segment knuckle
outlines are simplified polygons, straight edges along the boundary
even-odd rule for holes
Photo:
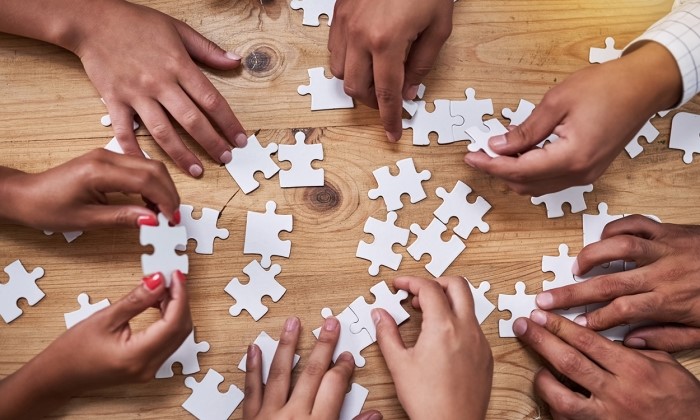
[[[577,353],[572,350],[565,350],[560,354],[558,362],[559,366],[559,370],[567,376],[571,376],[581,372],[582,368],[582,364],[581,357]]]
[[[555,406],[557,411],[567,416],[575,416],[579,413],[580,409],[579,405],[570,396],[563,393],[557,393],[553,402]]]
[[[616,299],[610,304],[612,309],[621,317],[626,318],[635,311],[635,305],[630,304],[629,299],[619,298]]]
[[[288,371],[285,369],[280,368],[275,366],[271,366],[268,375],[268,383],[282,381],[286,379],[289,375]]]
[[[373,51],[380,52],[387,51],[391,47],[393,40],[393,36],[390,31],[377,30],[373,30],[368,36],[368,42],[370,47]]]
[[[330,66],[330,70],[332,75],[337,78],[341,80],[345,79],[344,78],[344,70],[340,64],[332,62]]]
[[[184,127],[190,128],[197,127],[201,123],[202,117],[199,111],[195,109],[188,109],[182,116],[182,120],[181,122]]]
[[[159,122],[150,127],[149,131],[151,135],[155,140],[159,142],[167,140],[170,134],[171,130],[171,126],[164,122]]]
[[[201,105],[206,112],[212,113],[219,110],[223,105],[224,99],[219,93],[214,91],[210,91],[204,95],[201,101]]]
[[[430,72],[432,70],[432,66],[428,63],[423,63],[411,68],[410,71],[417,76],[417,77],[422,78],[426,77]]]
[[[345,81],[344,86],[343,86],[345,94],[351,97],[356,98],[360,96],[360,92],[359,91],[353,84],[349,83],[349,81]]]
[[[308,365],[306,367],[304,371],[307,374],[311,376],[322,376],[327,370],[327,366],[326,366],[319,362],[315,361],[310,361]]]
[[[391,89],[383,87],[375,87],[375,93],[377,100],[381,103],[390,103],[395,101],[398,97],[397,92]]]

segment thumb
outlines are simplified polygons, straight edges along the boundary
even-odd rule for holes
[[[543,102],[534,109],[532,113],[521,125],[509,127],[509,132],[503,135],[493,137],[489,140],[489,144],[493,151],[500,155],[511,156],[526,152],[551,135],[556,127],[560,124],[566,114],[562,107],[556,107],[552,104],[547,95],[544,96]]]
[[[241,62],[241,57],[235,53],[226,51],[181,21],[176,21],[176,27],[180,35],[186,49],[192,58],[201,63],[216,69],[227,70],[237,68]]]
[[[391,315],[383,309],[372,309],[372,316],[376,329],[377,342],[389,369],[392,372],[402,364],[399,358],[402,353],[406,348],[402,339],[395,321]]]
[[[626,346],[638,349],[651,349],[662,350],[671,353],[686,350],[700,348],[700,328],[682,326],[678,325],[666,325],[662,326],[654,326],[641,328],[633,331],[626,336],[624,343]]]
[[[411,100],[415,99],[419,85],[431,70],[443,45],[450,35],[452,29],[451,12],[449,19],[444,19],[439,24],[435,24],[426,29],[413,44],[405,64],[405,70],[403,94],[404,99]]]
[[[353,420],[382,420],[383,416],[379,411],[375,410],[369,410],[371,411],[366,411],[356,416]]]
[[[127,323],[133,318],[158,302],[164,295],[166,291],[165,286],[165,279],[163,273],[156,273],[143,278],[142,283],[127,295],[105,310],[105,316],[110,319],[110,325],[113,329],[117,329]]]

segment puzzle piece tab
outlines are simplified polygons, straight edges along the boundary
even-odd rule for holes
[[[242,148],[235,148],[231,151],[232,155],[232,160],[225,167],[231,176],[239,186],[244,193],[247,194],[258,188],[260,184],[254,177],[255,172],[262,172],[265,178],[268,179],[275,175],[280,169],[271,158],[271,155],[278,151],[278,147],[276,143],[270,143],[264,148],[260,145],[259,141],[255,135],[251,135],[246,146]]]
[[[43,277],[44,273],[44,269],[40,267],[35,268],[30,272],[26,271],[20,260],[16,260],[4,268],[4,272],[9,276],[9,281],[4,284],[0,284],[0,317],[8,324],[17,318],[22,315],[22,311],[17,305],[17,301],[21,298],[25,299],[30,306],[36,305],[45,295],[41,289],[36,285],[36,281]]]
[[[537,197],[532,197],[531,202],[535,205],[545,204],[548,218],[556,218],[564,216],[564,211],[562,207],[564,203],[569,203],[572,214],[586,210],[587,206],[584,197],[584,193],[593,191],[593,184],[571,187],[558,192],[552,193]]]
[[[495,310],[496,306],[485,297],[485,293],[489,291],[491,287],[490,283],[487,280],[480,283],[478,288],[475,288],[469,280],[465,278],[465,280],[468,284],[470,288],[474,302],[474,308],[476,317],[479,324],[481,325],[491,313]]]
[[[322,144],[305,144],[306,135],[302,132],[295,132],[295,138],[296,142],[295,145],[279,145],[278,156],[278,161],[289,161],[292,165],[291,169],[287,170],[281,170],[279,177],[281,188],[296,187],[319,187],[324,185],[324,169],[314,169],[312,166],[312,161],[317,160],[323,160],[324,156]]]
[[[291,232],[293,228],[293,215],[280,215],[276,214],[277,204],[273,201],[266,202],[266,213],[260,213],[249,211],[247,213],[246,229],[244,247],[244,254],[258,254],[262,256],[260,265],[264,268],[270,267],[271,263],[271,256],[281,256],[289,259],[291,249],[291,240],[280,240],[279,235],[281,231]]]
[[[598,63],[602,63],[614,60],[620,58],[624,50],[615,49],[615,40],[611,37],[606,37],[605,42],[606,48],[600,48],[594,47],[590,48],[589,57],[589,62],[593,64]]]
[[[432,131],[438,135],[438,144],[449,144],[454,142],[452,126],[458,124],[462,125],[463,119],[459,116],[453,116],[450,112],[450,100],[435,100],[434,103],[435,108],[433,112],[426,111],[426,101],[415,101],[417,107],[411,119],[402,119],[402,125],[403,129],[411,128],[413,131],[413,145],[421,146],[430,144],[429,135]]]
[[[347,307],[339,314],[336,317],[340,324],[341,331],[338,342],[335,348],[332,359],[335,362],[340,355],[346,351],[352,354],[354,358],[357,367],[365,367],[366,361],[360,352],[374,342],[372,338],[365,329],[356,334],[352,334],[351,326],[359,321],[359,320],[351,308]],[[333,316],[332,311],[328,308],[323,308],[321,313],[324,319]],[[318,338],[320,336],[321,326],[312,332]]]
[[[180,363],[182,367],[182,375],[189,375],[200,371],[200,367],[198,359],[198,353],[206,352],[211,348],[207,341],[195,342],[195,332],[194,328],[179,347],[160,367],[156,373],[155,378],[169,378],[175,376],[171,366],[175,363]]]
[[[368,260],[372,262],[368,270],[369,274],[373,276],[378,275],[380,266],[385,265],[393,270],[397,270],[402,260],[403,256],[394,252],[392,248],[394,244],[406,245],[409,237],[409,230],[398,227],[395,224],[397,217],[396,212],[388,212],[386,221],[381,221],[371,217],[367,220],[364,226],[364,232],[374,235],[374,240],[371,244],[364,241],[359,242],[356,254],[357,257]]]
[[[693,162],[693,157],[694,153],[700,153],[700,115],[686,112],[680,112],[673,116],[669,144],[670,149],[684,150],[683,162],[689,164]]]
[[[381,281],[369,289],[376,299],[373,304],[368,304],[363,296],[359,297],[348,306],[354,313],[358,319],[357,323],[352,324],[350,329],[353,334],[359,334],[363,329],[367,331],[374,341],[376,341],[376,328],[371,317],[371,311],[376,308],[381,308],[387,311],[393,318],[398,326],[410,317],[400,303],[408,297],[408,292],[402,290],[392,293],[385,281]]]
[[[90,304],[90,296],[86,293],[82,293],[76,298],[80,306],[80,309],[75,311],[63,314],[67,330],[69,329],[83,320],[91,316],[95,313],[111,305],[109,299],[104,299],[94,304]]]
[[[303,9],[303,18],[302,23],[306,26],[313,26],[318,27],[320,23],[319,19],[321,15],[326,15],[328,19],[328,26],[331,26],[336,0],[292,0],[290,3],[290,7],[295,10]]]
[[[182,407],[200,420],[227,420],[242,401],[244,397],[243,393],[239,388],[234,385],[230,385],[228,391],[224,393],[219,392],[218,387],[224,380],[223,376],[213,369],[210,369],[200,383],[193,377],[187,377],[185,380],[185,386],[192,389],[192,393],[182,405]]]
[[[261,301],[263,296],[269,296],[275,302],[279,301],[286,291],[284,287],[278,283],[275,277],[281,272],[281,267],[277,264],[272,265],[269,270],[263,269],[257,260],[253,260],[242,271],[251,279],[245,284],[241,284],[237,278],[233,278],[227,285],[224,290],[236,300],[236,303],[230,307],[229,312],[232,316],[238,316],[244,308],[256,322],[269,310]]]
[[[422,186],[422,182],[431,178],[431,171],[424,170],[419,173],[416,170],[414,162],[412,158],[408,158],[397,161],[396,165],[400,171],[398,176],[392,176],[387,166],[376,169],[373,173],[379,187],[368,191],[368,195],[370,199],[376,199],[380,196],[383,197],[386,205],[387,211],[394,211],[402,208],[401,197],[404,193],[410,195],[410,202],[414,204],[426,198],[427,196]]]
[[[141,261],[144,275],[148,275],[159,272],[165,275],[166,287],[170,287],[173,272],[178,270],[184,274],[188,274],[189,262],[187,254],[178,255],[175,251],[178,246],[182,247],[186,246],[187,240],[187,232],[185,227],[181,225],[175,226],[169,226],[169,222],[163,213],[158,213],[158,226],[148,226],[144,225],[140,227],[140,244],[143,246],[152,245],[154,250],[153,254],[142,254]]]
[[[195,220],[192,216],[194,207],[190,205],[180,205],[181,221],[181,225],[186,228],[188,239],[194,239],[197,244],[194,252],[201,254],[213,254],[213,246],[215,238],[226,239],[229,237],[229,231],[224,228],[218,228],[217,224],[220,212],[210,208],[202,208],[201,217]],[[175,249],[179,251],[184,251],[187,247],[179,245]]]
[[[441,235],[448,229],[445,225],[437,219],[433,219],[429,225],[424,231],[418,224],[411,224],[410,231],[418,237],[407,249],[408,253],[417,261],[425,254],[431,254],[431,261],[425,267],[427,271],[435,277],[440,277],[449,266],[462,252],[465,248],[465,245],[460,238],[454,235],[446,242],[442,240]]]
[[[452,191],[448,193],[445,189],[441,187],[436,190],[436,195],[444,201],[434,212],[435,217],[445,224],[449,223],[450,218],[457,217],[460,223],[454,228],[454,232],[462,238],[467,239],[474,228],[478,228],[483,233],[488,232],[490,228],[488,224],[482,220],[485,214],[491,209],[491,205],[482,197],[477,197],[473,204],[466,199],[472,191],[470,187],[461,181],[458,181]]]
[[[643,147],[639,143],[639,138],[644,137],[647,143],[651,143],[656,140],[660,133],[654,126],[649,119],[642,128],[634,137],[625,147],[625,149],[628,154],[632,159],[636,157],[644,151]]]
[[[482,150],[488,155],[493,158],[500,156],[494,152],[490,147],[489,140],[492,137],[505,134],[509,131],[498,119],[494,118],[482,123],[488,127],[488,131],[484,131],[478,126],[467,128],[466,132],[472,140],[467,149],[471,152],[479,152],[477,151]]]
[[[499,319],[499,337],[517,337],[513,331],[513,323],[520,317],[529,317],[531,312],[538,307],[535,302],[536,295],[529,295],[525,293],[526,285],[520,281],[515,284],[516,294],[512,295],[500,294],[498,297],[498,311],[511,311],[511,319]]]
[[[465,91],[466,100],[462,101],[450,101],[450,111],[452,116],[460,116],[463,120],[461,124],[456,124],[452,126],[452,138],[453,142],[468,140],[474,140],[467,134],[466,130],[472,127],[476,127],[484,132],[488,129],[484,124],[483,117],[486,115],[492,115],[494,111],[493,108],[493,103],[491,99],[476,99],[476,94],[474,88],[467,88]]]
[[[299,85],[297,91],[302,96],[309,94],[311,95],[311,111],[337,109],[354,108],[354,103],[352,97],[348,96],[344,90],[343,81],[334,77],[326,78],[324,67],[319,67],[308,69],[308,74],[310,81],[309,85]]]
[[[279,344],[279,340],[275,340],[263,331],[258,336],[254,341],[254,344],[260,348],[262,356],[262,379],[263,385],[267,383],[272,362],[273,359]],[[238,365],[238,369],[246,373],[247,354],[245,354]],[[297,365],[300,359],[300,356],[295,354],[293,360],[292,369]]]

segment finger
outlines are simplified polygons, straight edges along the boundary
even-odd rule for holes
[[[374,108],[378,108],[377,98],[372,87],[373,82],[372,67],[372,61],[371,57],[367,51],[359,49],[355,44],[351,44],[348,49],[345,60],[344,81],[344,90],[346,94],[368,106]]]
[[[391,372],[396,372],[400,369],[404,369],[405,363],[404,356],[406,348],[395,321],[391,315],[383,309],[373,309],[371,315],[375,324],[377,341],[380,349],[388,367]]]
[[[337,0],[335,6],[333,20],[333,24],[330,29],[328,42],[327,46],[330,53],[330,70],[334,77],[343,80],[345,71],[345,58],[347,51],[347,45],[345,29],[345,6],[348,2]]]
[[[651,241],[627,234],[620,234],[622,235],[608,236],[607,238],[584,247],[577,257],[576,262],[572,270],[574,274],[579,276],[584,274],[596,267],[609,262],[620,260],[636,262],[638,266],[643,266],[659,259],[662,255],[662,251]]]
[[[291,380],[291,374],[294,364],[294,358],[299,336],[300,326],[300,322],[298,318],[294,317],[290,317],[285,322],[283,331],[280,338],[279,343],[271,364],[265,389],[263,405],[274,409],[283,407],[287,401],[289,393]]]
[[[645,293],[635,295],[618,297],[608,304],[600,308],[579,316],[574,320],[578,324],[597,331],[602,331],[620,325],[624,325],[631,324],[643,321],[670,321],[669,317],[673,314],[663,312],[659,310],[663,305],[664,302],[654,293]]]
[[[216,44],[203,36],[186,24],[178,20],[173,19],[176,28],[180,35],[186,50],[194,59],[201,63],[217,69],[226,70],[237,68],[241,62],[241,57],[237,54],[225,51]]]
[[[315,344],[306,366],[304,370],[301,374],[292,394],[290,400],[295,406],[300,407],[306,412],[311,412],[321,381],[329,366],[340,334],[340,325],[337,319],[331,317],[326,319],[321,330],[318,340]],[[347,357],[347,353],[343,353]]]
[[[262,406],[263,398],[262,365],[261,361],[262,355],[259,347],[252,343],[248,348],[247,353],[244,397],[243,404],[243,418],[248,419],[256,417]]]
[[[408,291],[419,299],[424,321],[443,320],[452,316],[452,311],[444,291],[437,282],[417,277],[406,276],[397,278],[393,281],[396,288]]]
[[[621,235],[632,235],[647,239],[651,239],[662,235],[664,231],[662,224],[645,216],[639,215],[631,215],[607,224],[604,229],[601,236],[603,239]]]
[[[361,413],[355,417],[354,418],[353,420],[381,420],[383,419],[383,415],[379,411],[375,410],[370,410]]]
[[[104,312],[106,317],[110,320],[109,324],[110,328],[115,329],[120,328],[134,317],[150,307],[155,303],[159,301],[166,292],[165,283],[165,279],[162,273],[157,273],[143,278],[142,283],[127,295],[108,308]]]
[[[624,343],[626,346],[638,349],[651,349],[662,350],[671,353],[687,350],[700,348],[700,328],[682,326],[680,325],[664,325],[662,326],[650,326],[634,330],[625,337]]]
[[[473,321],[478,325],[474,309],[474,302],[471,291],[466,279],[462,277],[453,276],[455,277],[442,277],[435,279],[444,289],[449,302],[456,316],[462,320]]]
[[[403,128],[402,127],[403,94],[402,93],[404,82],[404,75],[402,71],[397,71],[403,63],[404,58],[403,53],[407,48],[400,49],[400,46],[391,46],[380,54],[374,54],[373,59],[374,89],[379,109],[380,116],[388,139],[393,142],[398,141],[401,137]]]
[[[134,112],[131,108],[122,104],[115,104],[109,103],[108,108],[115,136],[125,155],[144,157],[143,153],[138,143],[133,127]]]
[[[441,16],[440,20],[435,22],[424,31],[413,43],[406,61],[403,91],[402,97],[407,100],[411,100],[415,99],[417,90],[419,85],[431,70],[443,45],[450,36],[452,29],[452,8],[446,8],[450,12]]]
[[[155,141],[176,164],[182,170],[194,177],[198,177],[202,175],[203,171],[203,167],[201,162],[184,144],[182,140],[175,130],[167,116],[159,104],[153,101],[135,107],[149,132]]]
[[[534,385],[536,394],[540,396],[549,406],[552,411],[559,414],[558,419],[565,418],[598,418],[594,415],[594,407],[589,399],[578,393],[572,391],[556,379],[552,372],[546,368],[542,368],[535,376]]]
[[[323,419],[327,419],[338,418],[343,404],[347,389],[351,379],[355,366],[353,357],[350,353],[346,352],[339,356],[334,366],[326,372],[321,381],[321,383],[313,405],[312,417]]]

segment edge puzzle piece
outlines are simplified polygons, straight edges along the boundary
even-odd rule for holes
[[[308,74],[310,82],[309,85],[299,85],[297,89],[298,94],[302,96],[309,94],[311,95],[311,111],[338,109],[354,108],[353,98],[347,95],[344,90],[343,80],[338,79],[334,77],[326,78],[324,67],[308,68]]]
[[[577,213],[586,210],[587,206],[584,197],[584,193],[593,191],[593,184],[572,187],[553,193],[547,194],[537,197],[532,197],[531,202],[535,205],[545,204],[548,218],[556,218],[564,216],[564,211],[562,207],[564,203],[569,203],[571,208],[571,213]]]
[[[0,317],[8,324],[17,318],[22,315],[23,311],[17,305],[17,301],[21,298],[25,299],[30,306],[36,305],[45,295],[43,291],[36,285],[36,281],[43,277],[44,273],[44,269],[40,267],[34,268],[31,272],[27,272],[20,260],[18,259],[8,265],[4,268],[4,272],[9,276],[9,281],[4,284],[0,284]]]
[[[93,304],[90,303],[90,296],[84,292],[78,295],[77,300],[80,306],[78,310],[63,314],[67,330],[71,328],[75,325],[91,316],[95,313],[111,305],[110,302],[107,298]]]
[[[190,376],[185,379],[185,386],[191,389],[192,393],[182,405],[182,407],[200,420],[224,420],[228,419],[242,401],[244,397],[243,393],[236,385],[230,385],[228,390],[224,393],[221,393],[218,388],[224,380],[223,376],[213,369],[209,369],[203,379],[198,383],[194,377]]]

